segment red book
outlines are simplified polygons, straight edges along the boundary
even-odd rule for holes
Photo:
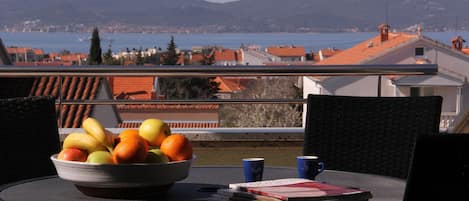
[[[238,190],[276,198],[287,201],[309,201],[332,200],[330,199],[339,200],[345,200],[349,201],[358,200],[369,200],[372,196],[370,192],[366,191],[323,183],[311,180],[292,178],[290,179],[271,180],[265,181],[234,184],[230,184],[230,188],[238,189]]]

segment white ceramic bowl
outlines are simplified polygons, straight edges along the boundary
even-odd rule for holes
[[[164,164],[152,163],[118,164],[93,164],[82,162],[65,161],[57,159],[57,153],[51,157],[59,177],[63,179],[71,182],[76,185],[79,190],[88,195],[106,197],[116,197],[112,195],[115,192],[120,192],[124,189],[128,190],[133,189],[141,195],[141,191],[150,190],[155,192],[168,190],[174,182],[182,180],[188,176],[192,161],[195,159],[195,155],[189,160],[165,163]]]

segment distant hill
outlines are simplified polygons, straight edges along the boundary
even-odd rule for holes
[[[119,24],[178,27],[215,27],[218,32],[262,32],[341,31],[372,31],[376,30],[377,25],[385,21],[386,17],[385,0],[241,0],[224,4],[212,3],[200,0],[51,0],[0,0],[0,26],[20,24],[26,21],[39,19],[41,24],[53,25],[82,24],[86,26]],[[404,29],[423,22],[425,28],[431,30],[457,29],[461,30],[469,28],[469,0],[388,0],[388,21],[395,29]]]

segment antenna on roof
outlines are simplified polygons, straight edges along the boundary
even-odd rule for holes
[[[456,16],[455,19],[455,35],[458,36],[458,25],[459,27],[458,22],[458,16]]]
[[[385,0],[385,24],[388,24],[388,0]]]

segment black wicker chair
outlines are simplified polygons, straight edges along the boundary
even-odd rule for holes
[[[25,97],[19,98],[0,99],[0,154],[2,170],[0,173],[0,185],[19,180],[42,176],[53,175],[57,173],[49,157],[60,150],[60,145],[55,108],[55,101],[53,97]]]
[[[376,174],[402,178],[406,178],[416,137],[421,134],[437,134],[439,130],[439,123],[441,111],[442,98],[438,96],[416,97],[360,97],[342,96],[308,95],[306,123],[303,155],[318,155],[325,163],[326,169],[340,170]]]
[[[437,200],[469,200],[469,134],[464,134],[422,135],[418,137],[413,154],[409,175],[407,179],[406,188],[404,196],[404,201]]]

